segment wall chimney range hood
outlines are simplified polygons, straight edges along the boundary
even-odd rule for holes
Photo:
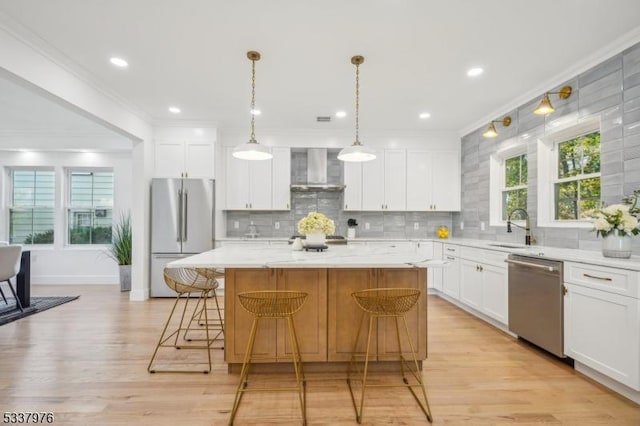
[[[302,183],[292,184],[290,188],[292,192],[315,192],[319,191],[334,192],[338,192],[344,190],[345,186],[342,184],[334,184],[328,183],[327,176],[327,167],[328,163],[327,158],[327,148],[310,148],[306,150],[307,154],[307,183]]]

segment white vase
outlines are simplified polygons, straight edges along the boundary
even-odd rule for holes
[[[306,245],[309,246],[315,246],[324,245],[326,240],[326,234],[324,233],[319,232],[316,232],[312,233],[306,234]]]
[[[617,258],[630,258],[632,250],[632,240],[631,236],[626,234],[622,231],[615,229],[605,236],[603,237],[602,248],[604,257]]]

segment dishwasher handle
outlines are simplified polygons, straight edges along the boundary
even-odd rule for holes
[[[545,270],[549,272],[557,272],[559,269],[555,267],[541,264],[510,259],[505,259],[505,262],[508,263],[523,266],[531,267]]]

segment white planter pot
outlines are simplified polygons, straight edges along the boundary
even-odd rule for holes
[[[602,247],[602,252],[605,257],[616,258],[630,258],[632,250],[632,237],[616,229],[603,238]]]
[[[324,245],[326,241],[326,234],[322,233],[311,233],[306,235],[306,245],[309,246],[309,245],[314,246]]]

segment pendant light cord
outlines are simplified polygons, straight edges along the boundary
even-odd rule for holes
[[[355,128],[356,132],[355,137],[356,135],[354,145],[359,145],[360,144],[359,139],[359,64],[356,64],[356,91],[355,114]]]
[[[256,142],[255,139],[255,59],[252,59],[252,83],[251,104],[251,108],[250,112],[251,116],[251,126],[250,143]]]

